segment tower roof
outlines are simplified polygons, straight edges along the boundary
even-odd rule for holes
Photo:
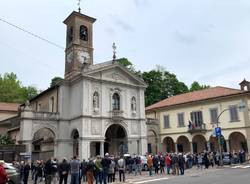
[[[62,22],[66,24],[68,23],[68,21],[72,18],[70,17],[77,16],[83,18],[93,23],[97,20],[94,18],[83,14],[75,11],[74,11]]]

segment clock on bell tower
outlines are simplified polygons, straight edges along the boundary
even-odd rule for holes
[[[66,38],[65,61],[65,79],[70,79],[80,73],[81,73],[82,67],[87,64],[88,65],[92,65],[93,63],[93,36],[92,38],[93,30],[93,24],[96,20],[96,19],[83,14],[79,12],[74,11],[65,19],[64,23],[67,27]]]

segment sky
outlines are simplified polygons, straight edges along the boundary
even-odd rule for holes
[[[81,5],[82,13],[97,19],[94,25],[94,63],[104,62],[112,59],[112,43],[115,42],[117,46],[117,57],[126,57],[135,65],[136,70],[149,71],[160,65],[172,73],[176,74],[178,79],[189,85],[194,81],[211,86],[222,86],[239,88],[238,83],[245,79],[250,80],[250,0],[244,0],[82,0]],[[65,49],[56,47],[0,21],[0,74],[7,72],[15,72],[24,86],[32,85],[43,91],[49,87],[51,79],[56,76],[64,77]],[[72,11],[78,9],[77,0],[0,0],[0,19],[10,22],[65,48],[66,34],[66,27],[62,22]]]

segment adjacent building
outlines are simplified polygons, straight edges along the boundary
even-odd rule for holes
[[[215,136],[215,127],[217,127],[217,122],[222,131],[221,142],[223,151],[238,151],[242,149],[246,151],[250,148],[250,113],[249,109],[250,103],[250,82],[245,80],[240,83],[241,89],[239,90],[220,86],[170,97],[146,108],[146,116],[149,121],[159,125],[160,129],[160,133],[158,135],[152,128],[150,131],[154,138],[149,141],[148,144],[149,152],[191,152],[198,153],[205,150],[218,151],[219,147],[218,140]]]

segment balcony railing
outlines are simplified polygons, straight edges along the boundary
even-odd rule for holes
[[[208,130],[206,130],[206,126],[204,123],[198,126],[195,126],[195,124],[190,124],[188,128],[188,132],[192,134],[193,133],[204,133]]]
[[[58,120],[59,118],[59,113],[46,112],[30,111],[26,111],[28,110],[22,112],[22,118],[25,118],[37,120]]]
[[[123,112],[124,111],[118,110],[112,110],[111,113],[111,118],[114,120],[120,120],[124,119]]]

